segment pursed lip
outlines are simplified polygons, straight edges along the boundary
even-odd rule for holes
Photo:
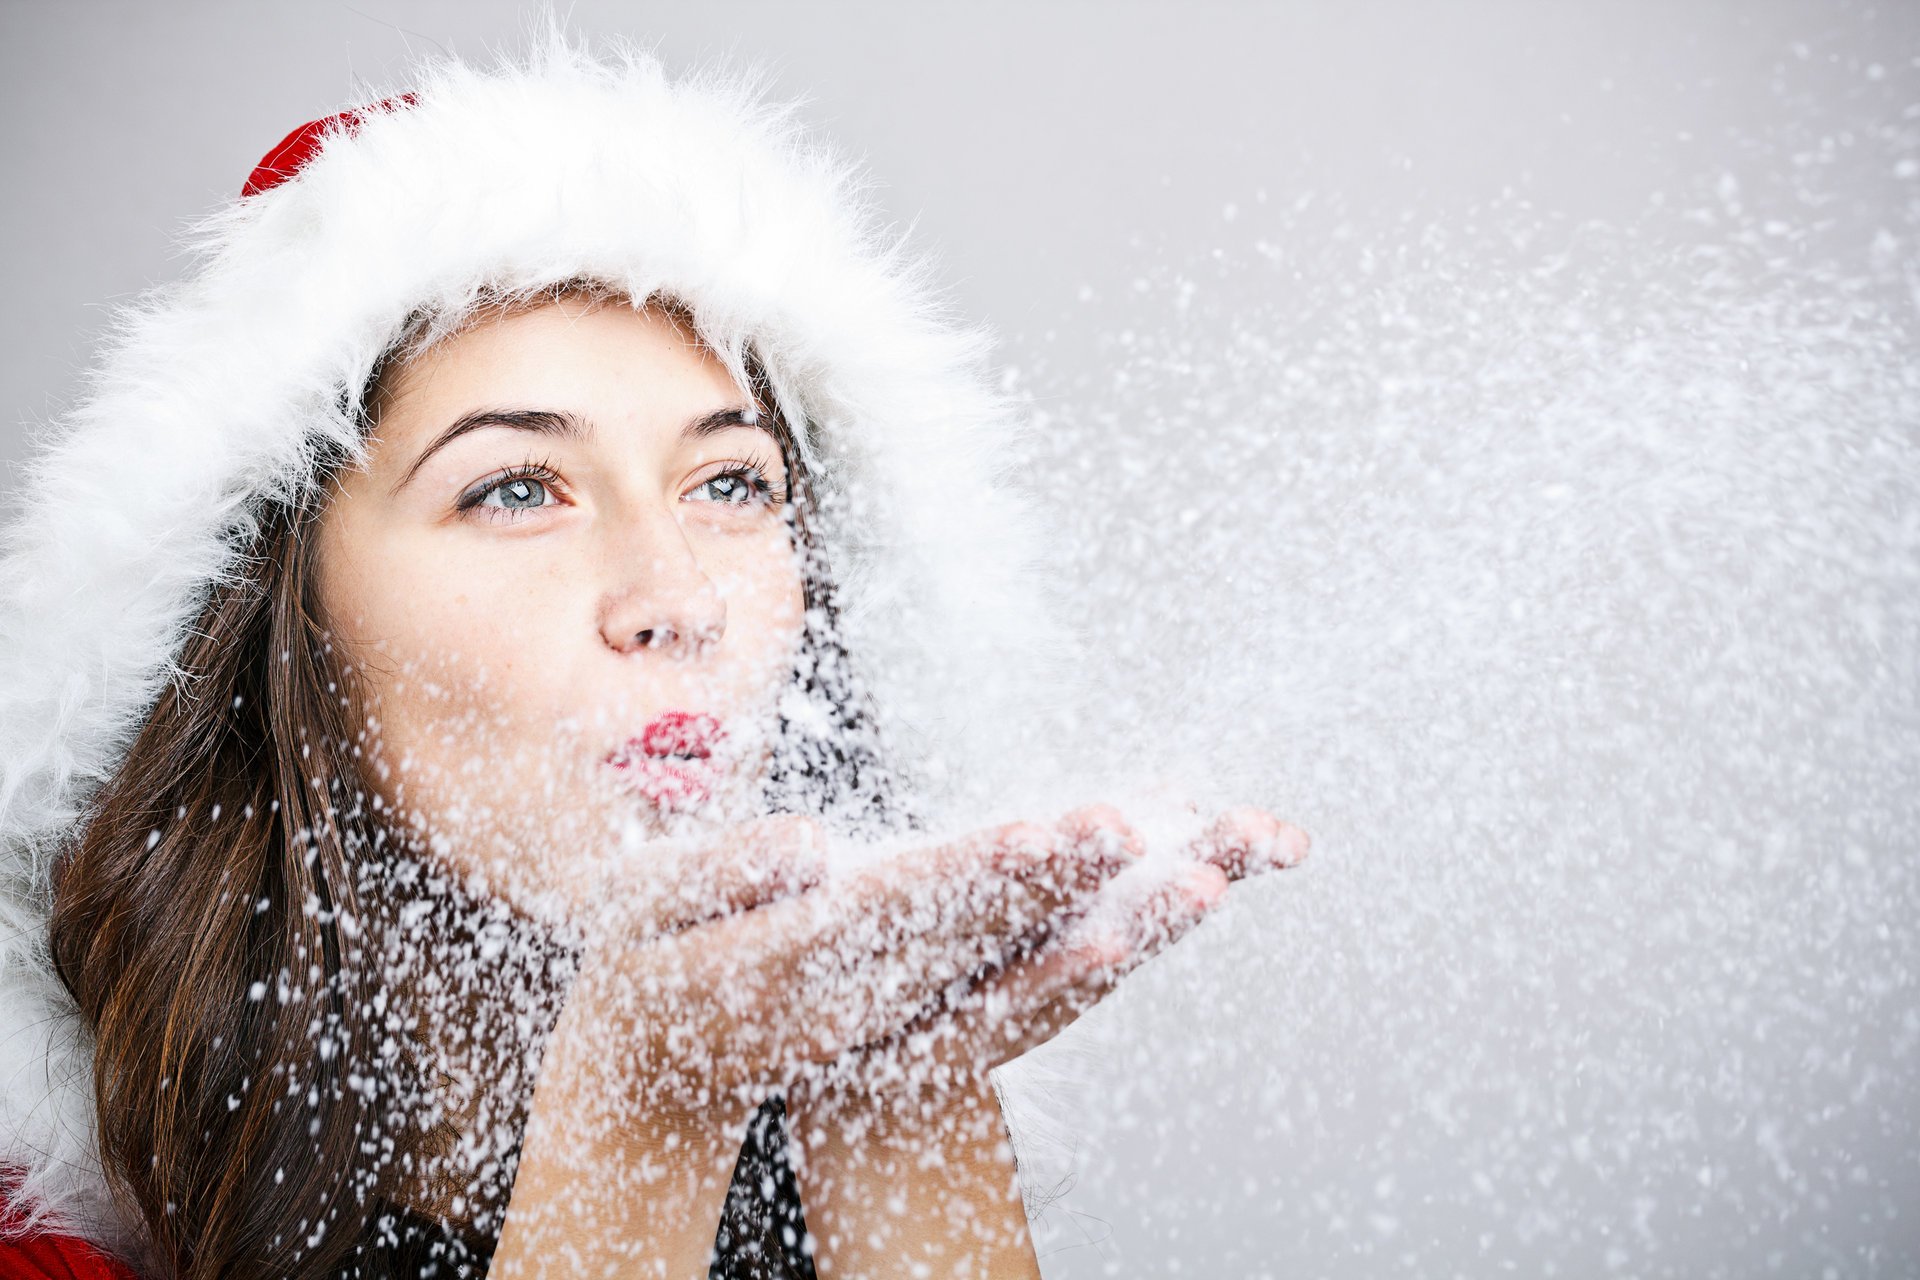
[[[727,733],[718,718],[702,713],[668,711],[647,724],[640,733],[610,753],[605,760],[650,801],[669,808],[701,802],[713,793],[722,771],[713,754]]]
[[[637,757],[665,758],[672,757],[707,759],[712,756],[714,748],[727,736],[719,718],[707,714],[673,710],[661,714],[609,756],[610,764]]]

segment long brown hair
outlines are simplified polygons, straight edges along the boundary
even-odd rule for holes
[[[473,1204],[436,1232],[391,1190],[423,1171],[435,1131],[420,1119],[434,1092],[413,1058],[421,1013],[395,997],[389,944],[400,904],[421,899],[434,868],[393,831],[362,771],[374,747],[351,665],[336,648],[313,597],[315,524],[346,457],[326,457],[302,499],[260,505],[245,553],[212,588],[176,659],[176,670],[115,774],[92,799],[79,838],[56,872],[50,938],[55,967],[95,1035],[94,1084],[102,1160],[120,1198],[144,1224],[157,1262],[174,1277],[432,1274],[442,1254],[455,1274],[483,1270],[511,1182],[512,1154],[503,1162],[496,1204]],[[770,803],[914,823],[881,757],[838,632],[831,580],[810,525],[811,478],[756,360],[748,368],[787,467],[796,533],[806,550],[807,636],[794,678],[837,708],[833,734],[785,757]],[[612,291],[575,281],[498,303],[515,307],[581,292],[605,300]],[[386,360],[354,403],[373,428]]]

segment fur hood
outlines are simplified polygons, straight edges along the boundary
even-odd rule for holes
[[[988,335],[950,318],[927,265],[878,224],[856,169],[806,133],[789,106],[767,103],[754,73],[708,72],[673,80],[651,56],[625,49],[595,53],[551,32],[527,54],[484,67],[445,58],[419,67],[409,103],[367,113],[354,131],[336,128],[292,179],[220,207],[195,228],[189,274],[122,311],[80,403],[46,434],[22,474],[29,502],[9,521],[0,569],[0,1123],[0,1160],[26,1172],[22,1197],[117,1252],[140,1251],[108,1203],[94,1143],[88,1037],[50,965],[45,936],[51,870],[158,696],[209,587],[230,569],[263,500],[293,498],[313,482],[318,458],[355,438],[355,399],[379,356],[420,308],[456,316],[482,292],[592,276],[638,297],[670,292],[691,307],[703,335],[738,379],[755,351],[815,475],[841,590],[844,635],[873,692],[882,730],[929,781],[932,818],[1016,781],[1004,725],[1030,718],[1068,654],[1065,633],[1047,618],[1031,571],[1035,532],[999,472],[1024,418],[987,378]]]

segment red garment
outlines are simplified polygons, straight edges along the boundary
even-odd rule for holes
[[[50,1231],[37,1231],[18,1238],[0,1238],[0,1280],[139,1280],[134,1272],[81,1238]]]
[[[17,1234],[18,1219],[10,1201],[20,1173],[10,1165],[0,1169],[0,1280],[140,1280],[134,1272],[84,1239],[49,1226]]]

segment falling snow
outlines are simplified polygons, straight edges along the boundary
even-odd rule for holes
[[[1066,1115],[1076,1185],[1041,1220],[1049,1276],[1191,1274],[1898,1275],[1920,1263],[1920,954],[1920,689],[1920,230],[1918,68],[1874,65],[1865,121],[1810,107],[1794,131],[1732,138],[1743,173],[1708,168],[1631,220],[1567,222],[1512,195],[1449,218],[1300,197],[1246,209],[1218,249],[1170,249],[1142,287],[1076,313],[1105,335],[1097,362],[1034,363],[1021,381],[1040,422],[1021,469],[1059,529],[1055,579],[1085,617],[1099,680],[1073,737],[1086,779],[1177,775],[1189,795],[1269,806],[1315,834],[1307,869],[1240,889],[1222,915],[1027,1063],[1034,1117]]]

